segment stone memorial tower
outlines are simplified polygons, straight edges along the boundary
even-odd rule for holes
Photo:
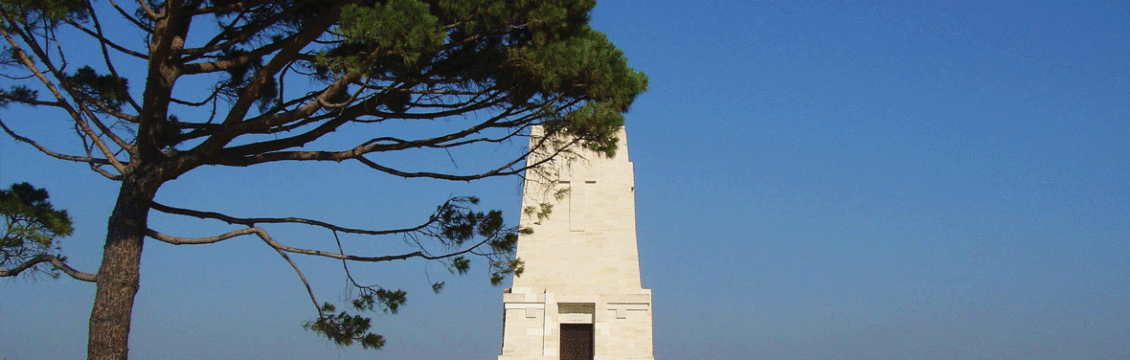
[[[502,353],[498,360],[606,360],[653,359],[652,316],[651,291],[641,287],[635,220],[633,164],[629,161],[625,132],[621,129],[615,158],[607,158],[579,148],[571,154],[528,170],[523,195],[521,226],[532,229],[534,233],[521,235],[517,247],[517,256],[526,263],[524,271],[504,293],[504,324]],[[542,204],[552,204],[552,210],[548,217],[537,216]],[[542,138],[542,130],[536,127],[531,135],[531,147]],[[530,156],[527,164],[535,164],[544,158]]]

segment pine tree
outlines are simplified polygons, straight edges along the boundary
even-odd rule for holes
[[[588,24],[592,0],[374,0],[326,1],[140,0],[134,3],[75,0],[1,0],[2,36],[0,106],[28,106],[63,112],[73,124],[82,153],[65,153],[23,134],[42,125],[34,119],[1,117],[0,125],[7,134],[55,159],[87,164],[95,172],[121,185],[111,216],[101,265],[94,274],[64,269],[65,263],[52,264],[76,279],[96,282],[97,290],[89,330],[88,356],[92,359],[126,359],[132,307],[139,287],[139,264],[145,239],[175,244],[209,244],[244,236],[258,237],[298,270],[288,255],[301,254],[348,262],[377,262],[412,258],[441,261],[464,273],[473,254],[487,258],[494,282],[521,269],[513,254],[518,229],[505,225],[499,211],[473,211],[474,197],[456,197],[441,205],[421,226],[396,230],[355,229],[302,218],[247,218],[156,203],[153,199],[165,183],[205,166],[244,167],[283,162],[348,162],[400,177],[465,181],[523,173],[527,154],[561,148],[564,141],[609,154],[615,152],[615,135],[632,101],[648,86],[646,77],[628,66],[622,52]],[[407,299],[404,291],[356,285],[358,291],[346,310],[313,300],[317,316],[305,326],[341,344],[380,348],[385,340],[370,331],[366,310],[394,311]],[[402,234],[422,239],[421,250],[405,254],[365,255],[319,251],[279,244],[260,224],[297,222],[333,232],[375,235]],[[527,135],[531,126],[545,126],[548,136],[521,155],[498,160],[492,167],[464,174],[394,167],[381,160],[405,150],[466,151],[476,145],[499,143]],[[214,220],[243,226],[238,230],[205,238],[181,238],[149,228],[150,211]],[[385,132],[380,126],[391,123],[434,123],[437,119],[450,126],[441,132],[409,137]],[[343,148],[326,148],[327,139],[355,139],[359,135],[367,139]],[[423,249],[437,243],[441,251]]]

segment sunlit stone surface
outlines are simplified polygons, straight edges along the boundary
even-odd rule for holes
[[[582,150],[540,165],[536,170],[527,171],[521,225],[535,231],[519,238],[517,256],[525,262],[525,271],[504,294],[504,333],[501,360],[556,359],[595,359],[600,360],[653,359],[651,291],[641,286],[635,223],[633,164],[629,161],[625,132],[621,129],[615,158],[607,158]],[[543,202],[554,205],[548,217],[539,217],[537,213]],[[533,129],[531,144],[541,139],[541,129]],[[527,162],[532,165],[545,158],[533,156]]]

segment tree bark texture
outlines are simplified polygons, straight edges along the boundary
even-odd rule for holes
[[[167,171],[159,165],[166,157],[161,151],[172,88],[179,74],[167,59],[173,58],[172,51],[183,46],[191,17],[181,11],[182,2],[173,0],[164,4],[161,17],[155,21],[150,41],[149,70],[143,95],[143,103],[138,119],[137,147],[129,167],[124,173],[116,205],[110,218],[102,262],[99,269],[96,293],[89,326],[88,360],[124,360],[128,358],[128,347],[133,307],[140,284],[140,264],[143,246],[148,227],[147,218],[154,197],[163,182],[168,180]]]
[[[107,236],[102,262],[98,272],[97,287],[89,328],[88,359],[109,360],[127,359],[132,309],[140,284],[140,263],[144,239],[147,227],[147,217],[157,186],[131,175],[123,180],[116,205],[109,220]]]

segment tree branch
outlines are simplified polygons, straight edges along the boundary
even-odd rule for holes
[[[325,316],[320,305],[319,305],[315,295],[308,281],[301,270],[293,260],[283,251],[277,248],[276,247],[276,252],[288,262],[295,271],[298,276],[302,282],[311,300],[315,307],[318,311],[320,317]]]
[[[87,282],[95,282],[97,278],[96,274],[92,274],[79,271],[69,266],[58,257],[48,254],[41,254],[9,270],[0,269],[0,277],[13,277],[18,275],[22,272],[33,267],[38,264],[46,262],[74,279]]]
[[[0,32],[13,48],[19,60],[28,70],[32,71],[42,84],[49,89],[58,101],[60,107],[67,111],[74,121],[98,148],[106,158],[110,165],[114,166],[119,173],[124,173],[126,166],[115,158],[113,153],[82,118],[82,114],[73,108],[69,106],[59,89],[39,70],[15,40],[5,28],[0,27]],[[64,76],[48,62],[49,58],[43,50],[36,46],[32,46],[32,50],[44,63],[56,78],[61,78]],[[22,32],[16,32],[29,46],[34,44],[28,36]]]
[[[476,125],[438,137],[408,141],[386,138],[373,139],[348,150],[340,151],[300,151],[284,152],[279,150],[301,146],[335,130],[340,126],[367,112],[372,112],[373,105],[366,101],[342,111],[338,116],[304,133],[281,139],[252,143],[224,149],[223,154],[218,157],[216,163],[233,166],[247,166],[259,163],[286,160],[322,160],[339,161],[358,158],[373,152],[402,150],[416,148],[432,148],[447,147],[440,144],[461,139],[489,128],[495,127],[500,121],[515,114],[511,111],[504,111]],[[481,108],[473,107],[453,114],[472,112]],[[391,143],[381,143],[388,139]]]
[[[204,219],[212,219],[221,221],[231,224],[253,227],[259,224],[266,224],[270,223],[277,224],[285,223],[310,225],[324,228],[329,230],[355,234],[370,235],[392,235],[418,231],[436,222],[436,216],[430,217],[428,221],[415,227],[390,230],[372,230],[343,227],[321,221],[294,217],[274,218],[239,218],[215,212],[200,211],[173,207],[155,202],[152,202],[152,209],[165,213],[177,215],[188,216]],[[450,205],[450,200],[441,207]]]
[[[96,24],[97,32],[91,30],[68,18],[63,18],[62,20],[73,27],[96,39],[104,46],[108,46],[124,54],[142,59],[148,59],[147,55],[124,47],[104,37],[101,30],[100,25]],[[92,6],[91,9],[92,18],[95,18]]]
[[[137,0],[139,5],[144,12],[150,19],[155,20],[163,16],[167,12],[162,10],[162,13],[158,13],[151,8],[146,0]]]
[[[157,240],[174,245],[191,245],[210,244],[240,236],[253,234],[256,233],[256,228],[247,228],[226,233],[215,236],[200,238],[188,238],[176,237],[164,234],[151,229],[147,229],[146,235]]]
[[[105,39],[101,24],[94,9],[92,4],[88,1],[87,7],[90,12],[92,21],[97,31],[97,36],[100,41],[101,48],[103,56],[103,60],[111,74],[116,78],[121,79],[124,78],[119,75],[111,60],[107,45],[114,47],[120,51],[129,54],[128,49],[121,48],[116,44]],[[136,112],[140,113],[141,106],[126,92],[124,95]],[[142,59],[148,60],[147,56],[138,53]]]
[[[234,35],[228,34],[229,27],[233,27],[237,19],[227,26],[223,26],[224,30],[202,47],[181,49],[181,53],[188,55],[187,59],[192,60],[200,57],[208,53],[228,48],[252,38],[261,31],[273,25],[286,16],[290,15],[297,7],[279,13],[268,19],[261,20],[248,29],[242,29]],[[228,62],[212,62],[210,63],[199,63],[189,64],[192,69],[186,71],[189,73],[216,71],[237,64]],[[215,8],[201,8],[196,10],[193,14],[216,13],[245,9],[255,5],[238,2],[225,7]],[[280,48],[282,42],[273,42],[249,53],[255,56],[268,54]],[[255,57],[243,57],[241,64],[245,64],[245,62]],[[222,36],[227,41],[218,42]],[[209,70],[214,64],[217,68]]]
[[[132,16],[117,4],[116,0],[109,0],[109,1],[122,17],[126,19],[134,25],[140,29],[146,32],[152,32],[152,28],[144,24]]]
[[[103,165],[109,165],[112,163],[109,160],[100,158],[86,157],[57,153],[30,139],[19,135],[6,126],[1,118],[0,120],[0,126],[6,133],[17,141],[26,143],[34,147],[44,154],[58,159],[79,162]]]
[[[259,70],[249,84],[241,90],[237,100],[232,104],[226,118],[221,122],[226,128],[211,136],[192,151],[208,156],[216,153],[232,140],[251,129],[264,126],[271,127],[270,123],[244,121],[245,116],[257,98],[258,93],[267,81],[289,64],[291,58],[311,42],[315,40],[324,32],[333,26],[335,16],[324,16],[319,22],[311,24],[287,40],[277,53],[263,68]],[[336,13],[340,11],[341,3],[335,3],[329,11]]]

